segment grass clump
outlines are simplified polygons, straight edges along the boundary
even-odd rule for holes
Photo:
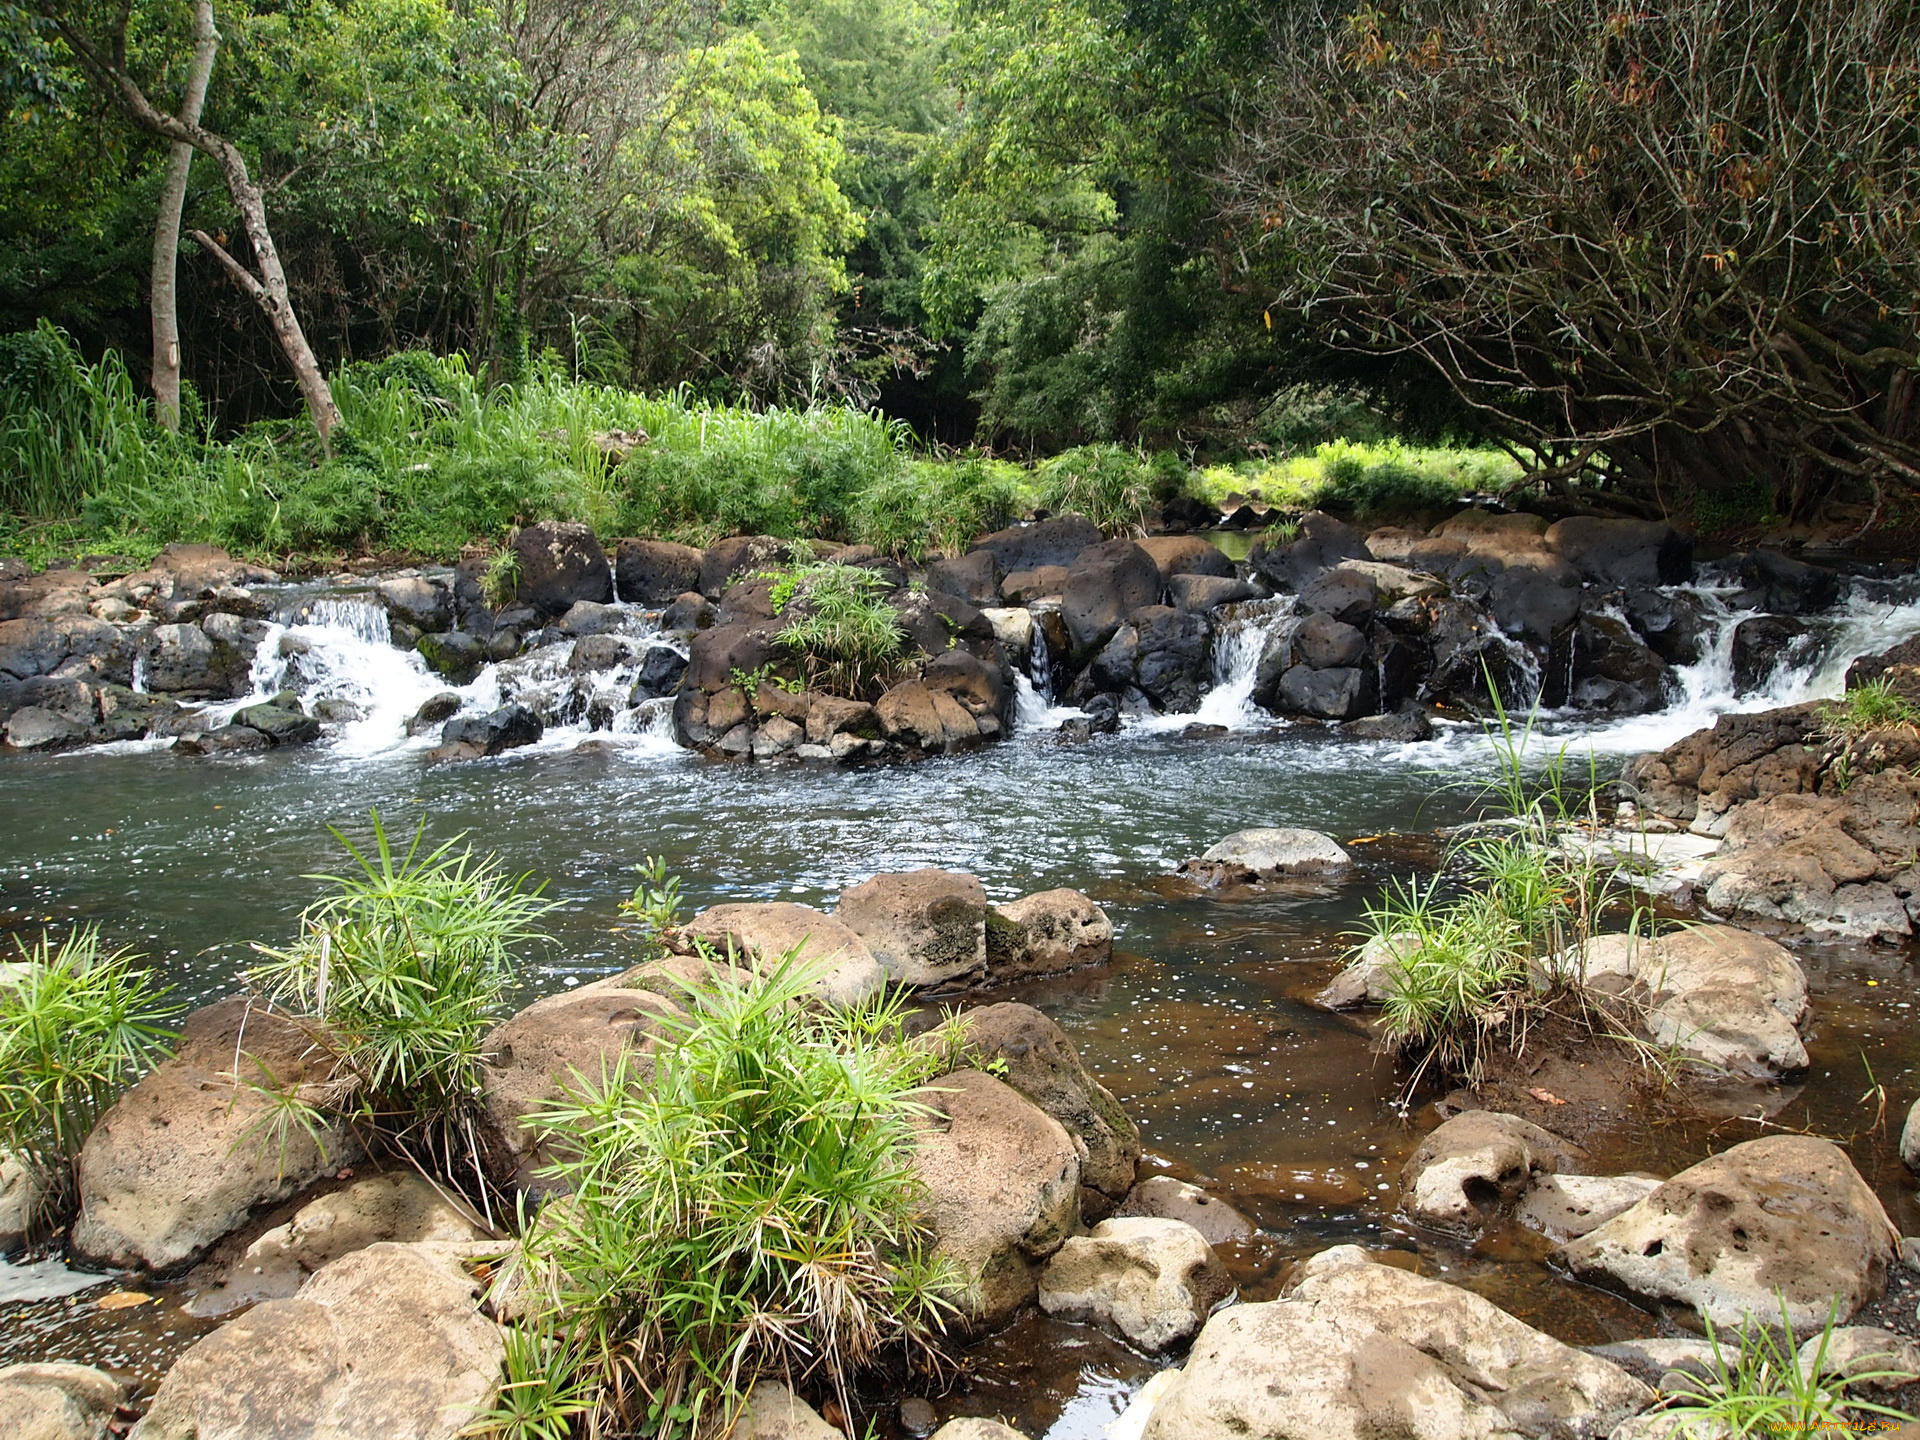
[[[356,866],[348,875],[307,877],[326,881],[332,892],[302,911],[300,941],[284,951],[257,947],[263,958],[248,977],[272,1002],[311,1022],[314,1040],[335,1056],[344,1082],[334,1108],[378,1144],[420,1157],[485,1196],[485,1169],[473,1122],[481,1099],[484,1036],[500,1016],[521,949],[543,938],[536,922],[554,907],[533,887],[454,841],[428,851],[420,830],[404,851],[395,851],[375,811],[372,848],[365,852],[336,831]]]
[[[976,454],[941,461],[909,460],[892,475],[880,478],[860,495],[851,518],[851,538],[897,558],[916,562],[963,553],[979,535],[1008,526],[1033,507],[1027,474],[1017,465]]]
[[[684,1436],[721,1422],[761,1374],[833,1389],[845,1409],[854,1375],[890,1355],[920,1367],[934,1367],[957,1287],[946,1266],[935,1259],[921,1221],[921,1189],[911,1163],[912,1123],[925,1109],[914,1094],[940,1069],[939,1053],[905,1038],[900,1000],[875,999],[842,1011],[821,1010],[808,999],[815,975],[794,953],[761,976],[736,985],[719,964],[701,981],[674,982],[679,1015],[666,1017],[667,1044],[649,1065],[631,1052],[534,1119],[567,1145],[549,1174],[571,1193],[544,1212],[523,1243],[522,1264],[538,1310],[493,1425],[514,1440],[557,1432],[534,1427],[589,1410],[588,1433]]]
[[[1870,1363],[1843,1376],[1826,1372],[1838,1311],[1830,1312],[1822,1331],[1808,1343],[1809,1355],[1795,1345],[1787,1305],[1782,1297],[1782,1325],[1778,1331],[1749,1319],[1730,1345],[1706,1322],[1713,1357],[1711,1374],[1703,1378],[1688,1377],[1657,1413],[1672,1420],[1673,1429],[1661,1431],[1682,1440],[1744,1440],[1748,1437],[1854,1433],[1913,1421],[1913,1415],[1850,1395],[1850,1387],[1884,1382],[1903,1383],[1901,1372],[1870,1368],[1871,1360],[1892,1360],[1891,1356],[1863,1357]]]
[[[770,596],[777,615],[796,611],[774,637],[777,643],[796,653],[806,670],[809,684],[834,693],[862,699],[884,684],[903,652],[906,637],[897,612],[886,599],[887,579],[869,568],[832,562],[816,562],[779,573]]]
[[[1036,508],[1081,514],[1108,534],[1142,534],[1146,515],[1157,499],[1169,498],[1185,480],[1185,468],[1171,455],[1151,460],[1134,450],[1113,443],[1079,446],[1038,464],[1033,471],[1033,495]]]
[[[1897,692],[1890,677],[1883,677],[1849,688],[1841,700],[1823,705],[1820,712],[1823,731],[1832,739],[1853,739],[1874,730],[1920,724],[1920,707]]]
[[[0,966],[0,1148],[25,1166],[42,1196],[42,1214],[58,1215],[72,1199],[72,1164],[86,1138],[118,1093],[169,1054],[177,1034],[168,1024],[184,1008],[167,1000],[168,989],[154,985],[152,973],[129,950],[104,951],[96,928],[76,930],[56,946],[45,934],[31,947],[16,938],[16,960]]]
[[[1344,509],[1369,518],[1451,508],[1476,492],[1499,489],[1520,478],[1521,466],[1502,451],[1461,447],[1418,447],[1395,440],[1360,442],[1342,439],[1323,442],[1302,454],[1209,467],[1200,473],[1198,488],[1205,499],[1218,503],[1235,493],[1289,510]]]

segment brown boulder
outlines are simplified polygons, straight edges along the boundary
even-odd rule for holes
[[[1058,973],[1109,960],[1112,952],[1113,926],[1103,910],[1087,897],[1073,890],[1059,889],[1026,896],[994,909],[988,920],[987,955],[989,979],[995,984],[1033,976]]]
[[[929,867],[902,874],[881,874],[841,892],[835,916],[861,937],[892,980],[919,986],[935,985],[975,975],[987,964],[986,936],[987,896],[979,881],[972,875]]]

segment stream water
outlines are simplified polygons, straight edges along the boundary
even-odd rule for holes
[[[1658,1319],[1552,1273],[1535,1238],[1503,1230],[1466,1249],[1408,1230],[1393,1215],[1397,1169],[1420,1139],[1420,1114],[1396,1104],[1404,1077],[1373,1051],[1364,1018],[1326,1014],[1305,1003],[1338,966],[1345,936],[1387,879],[1433,862],[1428,833],[1461,817],[1470,784],[1490,776],[1492,752],[1476,727],[1458,726],[1421,745],[1355,744],[1312,726],[1280,725],[1251,704],[1251,673],[1271,611],[1247,606],[1216,650],[1216,684],[1196,715],[1143,722],[1082,745],[1060,745],[1045,664],[1023,682],[1015,736],[981,752],[898,766],[727,765],[693,759],[656,723],[616,733],[556,726],[538,746],[490,761],[432,767],[403,721],[441,683],[385,640],[384,619],[366,603],[337,596],[290,607],[293,658],[264,653],[256,686],[357,702],[366,716],[315,747],[198,761],[139,744],[0,763],[0,808],[8,841],[0,874],[0,928],[26,933],[85,922],[152,955],[185,997],[199,1002],[230,990],[253,941],[279,942],[343,857],[328,827],[360,836],[376,807],[392,829],[442,840],[461,833],[551,884],[556,942],[527,967],[527,997],[622,969],[633,958],[616,910],[642,857],[661,854],[684,877],[690,902],[787,899],[828,907],[840,888],[878,872],[934,865],[974,871],[995,898],[1068,885],[1105,905],[1119,932],[1112,964],[1010,993],[1052,1013],[1142,1127],[1150,1167],[1206,1181],[1255,1218],[1264,1233],[1229,1257],[1245,1296],[1271,1295],[1291,1257],[1349,1239],[1401,1250],[1566,1339],[1582,1343],[1655,1332]],[[1762,1132],[1742,1114],[1846,1138],[1905,1234],[1920,1231],[1920,1213],[1894,1153],[1897,1112],[1876,1132],[1865,1067],[1903,1108],[1920,1082],[1910,955],[1895,948],[1800,945],[1816,993],[1812,1069],[1803,1083],[1625,1117],[1594,1158],[1597,1167],[1671,1172],[1712,1149]],[[1831,618],[1827,637],[1749,696],[1732,693],[1732,613],[1717,592],[1705,592],[1720,618],[1670,710],[1614,724],[1549,717],[1546,742],[1593,750],[1602,763],[1665,744],[1725,712],[1838,693],[1847,660],[1920,633],[1920,607],[1868,594]],[[942,1414],[1002,1414],[1036,1438],[1092,1440],[1155,1366],[1089,1330],[1033,1318],[978,1347]],[[0,1268],[0,1363],[29,1357],[100,1361],[150,1383],[198,1329],[171,1303],[99,1313],[91,1295],[12,1303]],[[1337,883],[1305,882],[1251,896],[1193,896],[1164,877],[1221,835],[1252,825],[1305,825],[1353,841],[1360,865]],[[494,703],[500,679],[489,671],[466,690],[469,707]],[[1194,721],[1227,728],[1224,734],[1181,734]]]

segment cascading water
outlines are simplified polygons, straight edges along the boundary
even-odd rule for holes
[[[1223,726],[1230,730],[1251,729],[1270,722],[1272,717],[1253,702],[1253,693],[1258,683],[1260,663],[1272,641],[1291,618],[1292,597],[1279,597],[1268,600],[1245,601],[1224,607],[1217,622],[1210,653],[1213,684],[1192,716],[1177,717],[1180,722]]]
[[[1035,621],[1029,631],[1026,670],[1014,670],[1015,693],[1013,723],[1015,733],[1030,733],[1055,730],[1068,719],[1085,718],[1083,710],[1056,704],[1052,661],[1043,626]]]

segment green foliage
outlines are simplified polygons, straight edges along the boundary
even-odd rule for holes
[[[502,608],[510,604],[517,596],[522,573],[517,551],[508,546],[489,557],[481,581],[481,588],[488,602],[496,608]]]
[[[543,938],[536,922],[554,907],[521,877],[508,877],[494,859],[479,859],[453,841],[427,851],[422,829],[403,852],[393,850],[377,811],[372,816],[373,848],[366,853],[335,831],[356,865],[350,874],[308,877],[325,881],[332,892],[302,911],[300,940],[284,951],[257,947],[263,959],[248,976],[271,1000],[314,1022],[316,1041],[335,1053],[351,1087],[338,1106],[349,1118],[365,1122],[393,1144],[423,1149],[448,1175],[479,1166],[470,1122],[481,1095],[482,1039],[497,1019],[514,979],[518,951]]]
[[[1920,708],[1897,692],[1890,678],[1882,677],[1848,689],[1840,701],[1823,704],[1820,712],[1822,728],[1831,739],[1854,739],[1874,729],[1920,725]]]
[[[1873,1358],[1892,1362],[1893,1356],[1866,1357],[1868,1363],[1845,1377],[1825,1373],[1838,1315],[1837,1301],[1814,1343],[1813,1354],[1804,1360],[1794,1340],[1788,1306],[1781,1296],[1781,1327],[1777,1330],[1750,1317],[1729,1345],[1708,1320],[1707,1335],[1713,1354],[1711,1374],[1705,1378],[1686,1377],[1656,1412],[1674,1428],[1660,1431],[1682,1440],[1743,1440],[1764,1436],[1855,1433],[1914,1420],[1911,1414],[1849,1394],[1850,1387],[1901,1380],[1898,1371],[1871,1368]]]
[[[681,881],[679,876],[668,871],[665,857],[649,856],[635,867],[638,882],[630,898],[620,904],[622,912],[634,917],[648,933],[656,937],[679,924],[681,907]]]
[[[130,950],[103,952],[97,929],[74,930],[58,947],[45,934],[31,947],[16,937],[16,960],[0,966],[0,1151],[13,1155],[48,1188],[47,1207],[57,1211],[68,1195],[72,1164],[88,1134],[121,1090],[169,1053],[175,1034],[166,1023],[184,1008],[165,999],[168,992]]]
[[[853,538],[895,558],[916,561],[962,553],[982,534],[1008,525],[1031,507],[1031,488],[1023,471],[1011,464],[977,454],[939,461],[914,460],[868,487],[857,502],[852,521]]]
[[[1320,443],[1307,453],[1279,459],[1209,467],[1201,473],[1199,487],[1208,499],[1218,501],[1235,492],[1292,509],[1336,508],[1353,511],[1365,518],[1451,508],[1476,491],[1497,489],[1519,478],[1520,465],[1501,451],[1459,447],[1417,447],[1395,440],[1364,442],[1335,440]]]
[[[1034,473],[1038,504],[1050,510],[1083,514],[1108,534],[1141,534],[1145,514],[1156,498],[1156,490],[1166,488],[1160,472],[1138,452],[1116,444],[1079,446],[1038,464]]]
[[[68,337],[44,320],[34,329],[0,337],[0,509],[41,520],[76,516],[89,494],[144,478],[168,462],[169,438],[153,422],[118,354],[110,351],[96,364],[88,365]]]
[[[788,571],[774,588],[787,587],[787,596],[803,610],[774,635],[776,642],[797,653],[807,670],[809,683],[833,693],[862,697],[883,683],[904,648],[905,636],[897,613],[885,597],[887,583],[884,577],[868,568],[824,561]]]
[[[680,1010],[661,1019],[670,1041],[648,1065],[625,1050],[601,1081],[587,1081],[532,1122],[568,1142],[550,1173],[571,1195],[542,1214],[523,1242],[527,1278],[544,1325],[600,1380],[598,1424],[620,1432],[675,1437],[719,1418],[761,1374],[827,1382],[845,1398],[854,1375],[891,1350],[931,1364],[951,1301],[953,1278],[930,1254],[920,1218],[921,1190],[911,1165],[911,1123],[925,1108],[913,1094],[937,1072],[938,1056],[904,1036],[901,1001],[872,1000],[842,1012],[822,1011],[809,1002],[813,975],[794,953],[764,975],[735,986],[717,965],[708,979],[676,985]]]

